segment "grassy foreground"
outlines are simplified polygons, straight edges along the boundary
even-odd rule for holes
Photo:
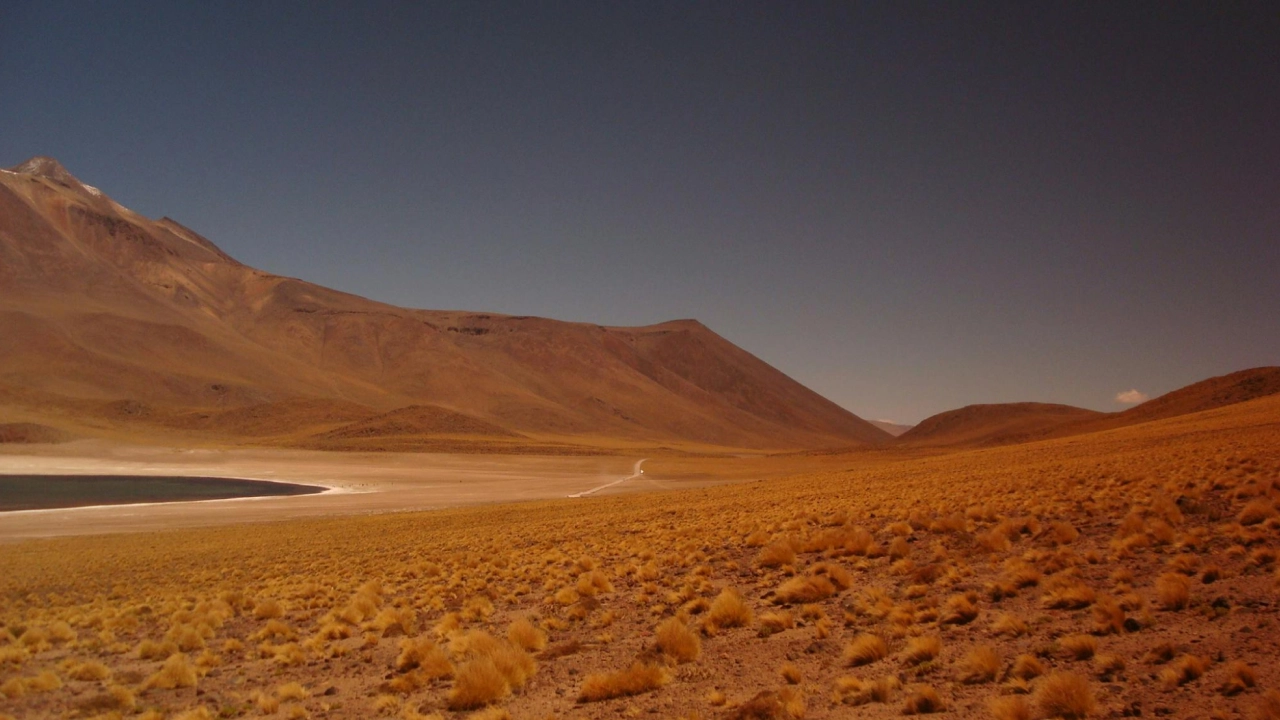
[[[1280,718],[1280,635],[1276,565],[1280,543],[1280,397],[1126,429],[1041,443],[926,457],[854,454],[832,460],[842,470],[700,490],[134,535],[36,541],[0,547],[0,717],[249,717],[442,717],[517,718],[634,716],[776,718],[881,717],[934,712],[993,718],[1145,716]]]

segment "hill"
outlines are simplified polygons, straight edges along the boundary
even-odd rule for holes
[[[975,405],[934,415],[900,436],[895,442],[905,446],[958,447],[1002,445],[1105,431],[1211,410],[1280,393],[1280,367],[1258,367],[1207,379],[1175,390],[1124,411],[1115,413],[1103,413],[1064,405],[1029,403]]]
[[[972,446],[1010,444],[1035,439],[1064,426],[1099,417],[1102,413],[1065,405],[1026,402],[1022,403],[972,405],[931,416],[898,437],[897,442],[903,445],[920,446]]]
[[[169,433],[286,444],[409,406],[436,407],[444,425],[421,424],[424,433],[464,427],[496,437],[525,436],[581,443],[604,437],[639,443],[687,443],[744,448],[780,449],[879,444],[890,439],[886,434],[690,319],[642,327],[615,327],[486,313],[416,310],[396,307],[242,265],[205,238],[169,218],[154,221],[126,209],[49,158],[35,158],[0,175],[0,353],[0,421],[40,422],[80,432],[122,432],[134,438]],[[360,433],[401,432],[405,424],[361,425]]]

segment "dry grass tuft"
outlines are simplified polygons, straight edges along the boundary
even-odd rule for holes
[[[888,655],[888,647],[886,642],[878,636],[870,634],[860,634],[851,641],[846,647],[843,654],[843,663],[849,666],[859,666],[871,663],[882,659]]]
[[[667,683],[670,677],[663,668],[653,665],[638,663],[625,670],[611,673],[589,674],[584,681],[577,701],[581,703],[601,701],[620,697],[636,695],[658,689]]]
[[[796,550],[793,544],[788,540],[779,540],[768,545],[760,552],[756,559],[756,564],[762,567],[769,568],[779,567],[794,564],[796,557]]]
[[[948,599],[945,605],[939,622],[943,624],[955,624],[960,625],[967,624],[978,616],[979,610],[972,597],[964,595],[957,595]]]
[[[992,632],[998,635],[1007,635],[1011,637],[1017,637],[1026,634],[1027,630],[1027,625],[1022,619],[1011,613],[1001,613],[992,624],[991,628]]]
[[[1088,680],[1080,675],[1063,672],[1056,672],[1042,678],[1037,685],[1034,696],[1041,715],[1047,718],[1065,718],[1069,720],[1086,717],[1094,711],[1096,704]]]
[[[1268,690],[1263,696],[1259,698],[1253,709],[1252,717],[1256,720],[1280,720],[1280,691],[1274,690]]]
[[[1023,680],[1029,680],[1040,676],[1046,671],[1042,662],[1033,655],[1027,654],[1022,654],[1017,657],[1009,671],[1009,676]]]
[[[873,681],[869,681],[849,676],[837,678],[832,695],[832,702],[850,705],[864,705],[872,702],[881,703],[888,703],[902,685],[896,676],[887,675]]]
[[[147,679],[143,684],[143,690],[155,688],[168,689],[187,687],[195,687],[197,680],[196,668],[190,664],[186,655],[178,653],[172,655],[166,660],[161,669]]]
[[[77,664],[70,669],[67,674],[71,679],[81,681],[99,681],[104,680],[110,676],[111,672],[108,667],[100,662],[92,660]]]
[[[1001,663],[1000,655],[993,647],[986,645],[974,647],[960,662],[961,673],[960,677],[963,682],[972,684],[989,682],[995,679],[1000,669]]]
[[[1184,575],[1177,573],[1165,573],[1158,578],[1155,584],[1157,599],[1162,608],[1166,610],[1181,610],[1189,604],[1190,598],[1190,580]]]
[[[1273,503],[1262,500],[1254,500],[1245,505],[1238,517],[1238,522],[1244,526],[1249,526],[1259,524],[1276,516],[1277,512]]]
[[[792,613],[788,611],[776,611],[762,614],[759,619],[760,629],[760,635],[767,636],[794,627],[794,617]]]
[[[917,686],[910,689],[903,708],[903,714],[909,715],[922,714],[929,714],[939,712],[945,709],[943,702],[935,689],[930,686]]]
[[[512,623],[508,630],[507,638],[515,645],[527,651],[535,652],[543,650],[547,644],[547,635],[533,624],[527,617],[521,617]]]
[[[936,636],[923,636],[910,639],[903,655],[903,660],[905,664],[912,666],[931,661],[942,651],[942,640]]]
[[[779,671],[784,680],[789,684],[795,685],[800,683],[802,679],[802,673],[792,662],[785,662]]]
[[[452,677],[454,670],[453,666],[445,652],[437,645],[428,638],[402,638],[399,646],[401,651],[394,663],[395,670],[402,672],[419,669],[429,678]]]
[[[1169,690],[1174,689],[1201,677],[1210,665],[1210,661],[1207,657],[1184,654],[1173,661],[1169,667],[1161,671],[1160,676],[1161,683]]]
[[[507,696],[510,692],[510,684],[491,657],[484,655],[467,662],[458,669],[454,684],[448,695],[448,707],[452,710],[467,710],[479,708],[497,701]]]
[[[774,603],[781,604],[813,603],[831,597],[836,591],[834,584],[826,576],[818,575],[791,578],[777,589],[774,599]]]
[[[1226,669],[1226,677],[1219,689],[1224,695],[1236,695],[1245,690],[1256,686],[1257,676],[1252,667],[1243,661],[1236,660],[1229,663]]]
[[[690,662],[697,659],[701,652],[701,643],[698,636],[676,617],[670,617],[658,625],[656,632],[656,641],[658,649],[663,653],[681,663]]]
[[[1098,645],[1097,639],[1088,635],[1072,635],[1061,638],[1058,642],[1067,657],[1074,660],[1087,660],[1093,657],[1096,653]]]
[[[753,612],[741,594],[733,588],[724,588],[712,603],[704,622],[704,627],[713,631],[722,628],[745,627],[750,625],[753,621]]]
[[[1123,657],[1116,654],[1105,653],[1095,656],[1094,661],[1094,666],[1101,678],[1105,680],[1111,679],[1123,672],[1126,667],[1126,663]]]
[[[791,688],[784,688],[779,691],[762,691],[744,703],[727,717],[731,720],[799,720],[805,716],[806,708],[803,697],[798,690]]]

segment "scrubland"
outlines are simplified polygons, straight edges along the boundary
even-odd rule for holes
[[[0,548],[0,715],[12,717],[247,718],[454,718],[643,717],[813,718],[943,713],[965,717],[1279,717],[1280,401],[1274,398],[1120,430],[1021,446],[909,456],[878,451],[830,457],[825,472],[696,490],[156,533],[25,542]],[[723,458],[737,476],[754,460]],[[661,477],[664,461],[657,457],[646,471]]]

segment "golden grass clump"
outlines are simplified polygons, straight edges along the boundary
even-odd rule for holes
[[[825,599],[836,593],[835,585],[825,576],[819,575],[808,575],[790,579],[777,589],[773,602],[780,604],[811,603]]]
[[[91,660],[72,665],[67,671],[68,677],[74,680],[83,681],[99,681],[104,680],[110,676],[111,672],[109,668],[101,662]]]
[[[284,702],[305,700],[310,695],[306,688],[299,683],[295,681],[280,686],[276,691],[276,697]]]
[[[874,680],[865,680],[855,677],[849,676],[837,678],[834,685],[832,696],[832,701],[836,703],[858,706],[874,702],[879,703],[888,703],[900,688],[901,684],[897,677],[892,675],[887,675]]]
[[[800,683],[802,679],[802,674],[797,666],[790,662],[785,662],[779,671],[784,680],[789,684],[795,685]]]
[[[166,660],[159,671],[147,678],[143,685],[143,689],[159,688],[164,689],[170,689],[186,687],[195,687],[197,680],[196,668],[191,664],[185,654],[175,653]]]
[[[1207,657],[1184,654],[1172,662],[1170,666],[1160,672],[1160,680],[1166,689],[1174,689],[1201,677],[1210,665],[1210,661]]]
[[[942,651],[942,640],[936,636],[922,636],[913,638],[909,641],[903,655],[904,663],[912,666],[931,661]]]
[[[279,618],[284,615],[284,610],[283,606],[278,600],[272,599],[267,599],[255,604],[253,611],[253,615],[256,619],[265,620]]]
[[[1117,634],[1123,631],[1126,618],[1125,611],[1114,598],[1108,595],[1102,595],[1097,598],[1092,610],[1093,619],[1096,631],[1103,634]]]
[[[933,687],[926,685],[913,687],[909,689],[903,708],[903,714],[909,715],[922,714],[930,714],[943,711],[945,707],[941,698]]]
[[[1096,592],[1080,579],[1073,576],[1063,575],[1055,575],[1043,584],[1045,591],[1041,601],[1045,607],[1053,609],[1079,609],[1091,605],[1096,599]]]
[[[862,666],[883,659],[888,655],[888,647],[886,642],[879,636],[864,633],[857,636],[846,646],[843,655],[843,663],[848,666]]]
[[[1074,660],[1087,660],[1093,657],[1096,653],[1098,645],[1097,639],[1089,635],[1072,635],[1061,638],[1058,642],[1067,657]]]
[[[807,712],[803,696],[797,688],[785,687],[777,691],[761,691],[744,703],[729,717],[735,720],[801,720]]]
[[[1273,503],[1263,500],[1253,500],[1244,506],[1237,518],[1240,525],[1247,526],[1256,525],[1277,516],[1277,511]]]
[[[788,611],[775,611],[762,614],[759,619],[760,628],[762,636],[767,636],[777,632],[793,628],[795,623],[793,614]]]
[[[1243,661],[1235,660],[1227,664],[1226,671],[1226,677],[1220,687],[1220,692],[1226,695],[1235,695],[1247,689],[1255,687],[1257,682],[1257,675],[1253,668]]]
[[[1001,658],[998,652],[992,647],[988,645],[980,645],[970,650],[960,662],[961,673],[960,678],[963,682],[972,684],[989,682],[995,679],[1001,667]]]
[[[704,627],[713,631],[722,628],[745,627],[750,625],[753,621],[753,613],[740,592],[732,588],[724,588],[712,603],[704,621]]]
[[[1280,691],[1274,690],[1269,690],[1258,699],[1254,706],[1252,716],[1256,720],[1280,720]]]
[[[664,654],[674,659],[679,663],[690,662],[697,659],[701,652],[701,642],[698,636],[676,617],[669,617],[657,626],[656,633],[656,641],[658,649]]]
[[[584,680],[578,698],[579,703],[602,701],[619,697],[636,695],[658,689],[667,683],[670,677],[664,669],[658,666],[641,663],[636,663],[629,668],[618,672],[589,674]]]
[[[512,643],[525,650],[534,652],[543,650],[547,644],[547,636],[545,632],[538,628],[526,617],[520,617],[509,626],[507,637]]]
[[[976,618],[980,611],[973,598],[966,595],[955,595],[948,599],[943,609],[939,622],[943,624],[951,624],[962,625],[967,624]]]
[[[796,549],[790,540],[784,539],[774,542],[764,547],[756,558],[756,564],[762,567],[769,568],[779,567],[794,564],[796,557]]]
[[[1042,662],[1033,655],[1027,654],[1022,654],[1016,657],[1012,666],[1009,671],[1009,676],[1023,680],[1029,680],[1040,676],[1046,671]]]
[[[1126,663],[1123,657],[1119,655],[1110,653],[1097,654],[1094,658],[1094,666],[1100,676],[1105,679],[1111,678],[1123,672],[1126,667]]]
[[[1022,619],[1011,613],[1001,613],[992,624],[991,628],[992,632],[998,635],[1007,635],[1011,637],[1017,637],[1026,634],[1027,630],[1027,625]]]
[[[1166,573],[1157,578],[1155,585],[1157,600],[1162,608],[1166,610],[1181,610],[1189,604],[1190,598],[1190,580],[1184,575],[1177,573]]]
[[[490,656],[484,655],[466,662],[458,669],[453,686],[448,693],[447,703],[450,710],[472,710],[495,702],[510,694],[511,688],[506,678]]]
[[[1034,695],[1035,702],[1042,716],[1048,718],[1061,718],[1072,720],[1083,718],[1093,713],[1096,706],[1092,690],[1087,679],[1079,675],[1065,672],[1056,672],[1042,678],[1037,684]]]

